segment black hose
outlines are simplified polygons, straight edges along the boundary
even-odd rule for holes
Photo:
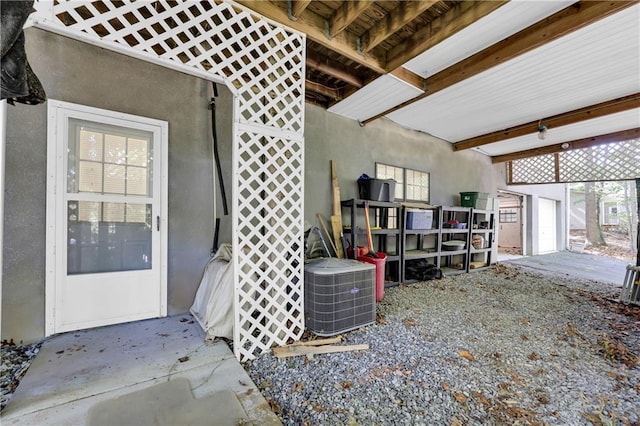
[[[218,239],[220,222],[220,218],[216,218],[215,223],[214,235],[213,242],[213,246],[211,251],[211,255],[214,255],[217,250],[218,246]]]
[[[216,165],[218,178],[223,206],[224,216],[228,215],[228,207],[227,203],[223,177],[220,160],[218,152],[218,146],[216,125],[216,121],[215,98],[218,96],[216,83],[212,83],[214,95],[211,99],[210,105],[212,121],[212,134],[213,152]]]
[[[218,144],[217,133],[216,118],[215,99],[218,95],[217,87],[216,83],[212,82],[213,96],[210,102],[209,107],[211,111],[212,139],[212,153],[215,161],[223,206],[224,216],[228,215],[228,208],[221,165],[218,150]],[[218,237],[219,233],[220,219],[216,217],[213,241],[213,245],[211,250],[211,254],[214,255],[218,247]]]

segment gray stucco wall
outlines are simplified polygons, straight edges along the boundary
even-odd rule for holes
[[[211,146],[210,137],[210,113],[206,108],[212,93],[209,82],[40,30],[30,28],[26,33],[27,54],[32,67],[41,80],[49,98],[164,120],[169,123],[169,193],[168,308],[170,314],[185,312],[191,304],[205,265],[209,258],[213,235]],[[8,106],[7,128],[2,316],[2,339],[12,338],[28,342],[44,336],[46,166],[47,122],[47,104],[36,106]],[[230,182],[232,95],[225,87],[218,85],[220,95],[217,102],[220,149],[227,186]],[[222,217],[220,242],[229,241],[231,219]]]
[[[384,118],[362,127],[355,121],[325,111],[307,103],[305,125],[305,150],[306,162],[305,185],[305,218],[310,225],[316,223],[316,211],[326,216],[331,215],[331,177],[330,160],[336,161],[342,199],[357,198],[357,178],[364,173],[375,177],[375,163],[380,162],[400,167],[410,168],[430,173],[430,203],[436,205],[459,205],[459,193],[467,191],[487,192],[495,195],[499,177],[497,169],[493,167],[489,158],[474,151],[453,152],[451,144],[427,134],[405,129]]]

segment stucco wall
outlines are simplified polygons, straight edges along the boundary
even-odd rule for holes
[[[331,215],[331,177],[330,160],[336,161],[342,199],[357,198],[357,178],[364,173],[375,177],[375,162],[381,162],[400,167],[410,168],[430,173],[430,203],[436,205],[459,205],[459,193],[467,191],[488,192],[495,195],[499,177],[488,157],[473,151],[453,152],[451,144],[424,133],[404,129],[387,119],[380,119],[362,127],[355,121],[325,111],[307,103],[305,126],[305,150],[306,162],[305,185],[305,219],[311,224],[316,223],[316,211],[326,216]]]
[[[213,235],[211,143],[210,138],[210,113],[206,108],[212,93],[209,82],[40,30],[30,28],[26,33],[27,54],[32,67],[41,80],[49,98],[164,120],[169,122],[169,190],[168,311],[173,314],[186,311],[191,304],[205,265],[209,258]],[[37,106],[8,106],[7,126],[4,257],[2,307],[2,338],[31,341],[41,338],[44,334],[45,246],[47,103]],[[223,166],[230,197],[231,119],[232,93],[218,84],[218,134],[221,141],[220,156],[227,160]],[[231,218],[222,218],[220,242],[230,241]]]

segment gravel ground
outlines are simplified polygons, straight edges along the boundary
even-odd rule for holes
[[[0,411],[6,406],[18,385],[20,380],[24,375],[35,357],[39,351],[40,343],[32,345],[17,345],[11,341],[2,341],[1,346],[1,358],[2,362],[1,369],[1,377],[0,382],[1,398]]]
[[[369,344],[369,350],[280,359],[266,353],[244,366],[285,425],[466,425],[507,424],[590,425],[640,424],[640,308],[615,304],[620,288],[595,282],[563,278],[520,267],[497,265],[489,270],[386,290],[384,301],[378,304],[379,323],[345,334],[343,339],[349,344]]]

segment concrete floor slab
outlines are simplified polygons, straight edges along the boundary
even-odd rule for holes
[[[522,257],[517,259],[504,260],[504,262],[569,276],[622,286],[626,270],[627,262],[604,256],[566,251],[533,256]]]
[[[228,390],[234,393],[245,411],[250,424],[280,424],[279,419],[271,411],[267,403],[226,344],[222,342],[211,344],[204,341],[205,334],[189,314],[117,325],[62,334],[46,340],[2,415],[2,425],[87,424],[87,413],[96,404],[178,378],[188,379],[193,397],[198,399],[210,396],[216,392]]]

